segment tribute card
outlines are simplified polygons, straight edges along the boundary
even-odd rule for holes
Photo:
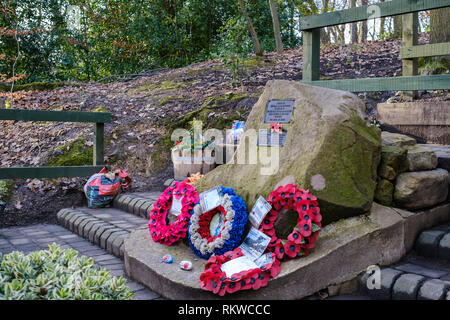
[[[234,259],[224,263],[221,267],[221,270],[226,273],[226,277],[230,278],[233,275],[242,271],[244,271],[258,268],[258,267],[249,257],[245,256],[241,256],[241,257]]]
[[[257,229],[266,215],[271,209],[271,205],[261,196],[260,195],[254,206],[249,216],[249,219],[252,225]]]
[[[180,214],[181,214],[182,205],[181,200],[182,202],[183,197],[180,197],[180,199],[176,199],[176,198],[174,195],[172,198],[172,204],[170,209],[170,213],[175,214],[173,215],[177,216]]]
[[[216,187],[204,192],[199,195],[202,212],[206,212],[211,210],[217,207],[221,204],[222,200],[222,194],[220,186],[216,186]]]
[[[267,247],[271,239],[271,238],[257,229],[252,227],[250,231],[245,239],[241,245],[239,246],[244,254],[248,257],[253,261],[260,257]]]
[[[262,266],[272,262],[273,260],[272,253],[269,252],[261,256],[253,262],[259,267],[257,268],[259,268],[263,267]]]

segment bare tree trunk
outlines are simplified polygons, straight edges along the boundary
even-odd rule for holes
[[[353,44],[357,43],[357,23],[352,23],[351,26],[351,43]],[[350,8],[355,8],[356,6],[356,0],[350,0],[350,5],[349,3]]]
[[[270,9],[272,17],[274,34],[275,38],[277,53],[282,55],[283,51],[283,46],[281,36],[280,27],[277,9],[275,0],[269,0]]]
[[[395,16],[394,17],[394,23],[393,38],[397,38],[401,36],[402,32],[402,17],[399,15]]]
[[[368,31],[367,26],[367,21],[363,21],[361,22],[360,33],[360,42],[363,43],[367,41],[367,35]],[[364,6],[368,4],[368,0],[360,0],[361,6]]]
[[[249,31],[253,40],[255,53],[258,56],[262,56],[263,52],[257,35],[252,22],[248,14],[247,10],[245,6],[244,0],[238,0],[239,4],[240,10],[242,14],[246,20]]]
[[[439,43],[450,42],[450,7],[434,10],[430,10],[430,44]],[[431,61],[440,62],[438,63],[446,68],[437,67],[431,72],[438,74],[448,72],[450,69],[450,55],[446,56],[434,57],[426,58],[427,60]]]
[[[379,30],[380,38],[382,38],[384,33],[385,33],[385,27],[384,29],[385,23],[385,17],[382,17],[380,20],[380,26]],[[380,2],[385,2],[385,0],[380,0]]]
[[[450,42],[450,7],[434,10],[430,10],[430,43],[435,43]]]

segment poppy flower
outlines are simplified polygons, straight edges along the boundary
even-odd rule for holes
[[[224,296],[224,295],[227,291],[227,283],[223,282],[220,285],[218,293],[219,296]]]
[[[209,277],[202,281],[201,283],[201,287],[205,290],[207,290],[212,292],[216,295],[219,291],[222,283],[219,278],[215,277]]]
[[[303,218],[298,225],[299,230],[302,236],[305,237],[309,237],[311,234],[312,230],[311,226],[312,222],[312,220],[308,214],[304,214]]]
[[[231,282],[227,283],[226,290],[227,293],[233,293],[241,289],[241,285],[239,281],[237,282]]]
[[[279,239],[279,241],[275,244],[274,248],[275,248],[273,253],[275,254],[278,259],[282,259],[284,257],[285,251],[284,247],[281,241],[281,239]]]
[[[274,222],[266,217],[261,221],[260,228],[262,228],[264,230],[272,229],[273,228],[273,224]]]
[[[281,270],[281,264],[277,259],[272,265],[269,271],[272,278],[277,277]]]
[[[296,244],[300,244],[303,240],[303,238],[301,234],[298,229],[294,229],[293,232],[290,233],[288,237],[288,240]]]
[[[262,287],[265,287],[267,284],[270,278],[270,276],[266,274],[268,273],[261,272],[253,276],[252,279],[255,279],[253,285],[252,283],[252,288],[253,290],[257,290]]]
[[[278,212],[272,209],[266,214],[265,219],[267,219],[273,222],[275,222],[278,216]]]
[[[284,245],[284,249],[287,255],[292,258],[296,257],[301,248],[300,245],[297,244],[288,240]]]

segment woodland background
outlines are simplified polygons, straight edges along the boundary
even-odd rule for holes
[[[169,0],[14,0],[2,0],[0,7],[0,81],[19,84],[41,81],[47,82],[62,81],[97,81],[116,74],[138,74],[161,68],[182,67],[196,62],[219,58],[245,59],[251,52],[261,56],[263,52],[295,48],[303,43],[298,21],[305,16],[385,1],[353,0]],[[335,44],[352,43],[395,38],[401,34],[401,16],[346,25],[342,25],[323,29],[322,42]],[[430,12],[420,12],[420,32],[432,32],[430,42],[448,41],[450,12],[447,8]]]

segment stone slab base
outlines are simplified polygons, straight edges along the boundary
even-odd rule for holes
[[[277,277],[269,281],[268,286],[257,291],[242,291],[222,298],[200,288],[198,282],[206,261],[196,256],[189,247],[181,242],[169,247],[152,241],[147,228],[139,228],[128,235],[124,242],[124,257],[126,274],[164,297],[171,299],[249,299],[298,299],[311,295],[322,289],[352,280],[363,272],[371,265],[386,266],[397,262],[406,254],[407,248],[412,247],[412,236],[430,224],[439,223],[443,220],[450,220],[450,206],[446,205],[418,213],[414,213],[382,206],[374,203],[370,214],[341,220],[324,227],[319,236],[316,246],[307,257],[292,260],[282,263],[282,271]],[[182,271],[177,264],[182,260],[189,260],[193,262],[193,271]],[[162,256],[168,253],[174,257],[174,263],[169,265],[161,263]]]

